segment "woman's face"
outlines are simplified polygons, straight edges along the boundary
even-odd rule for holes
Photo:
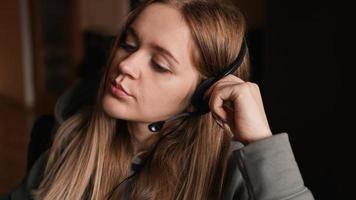
[[[158,3],[154,3],[143,10],[143,11],[129,27],[115,54],[110,71],[110,83],[103,99],[103,107],[106,113],[115,118],[133,121],[149,123],[167,118],[183,111],[189,106],[191,97],[198,83],[198,72],[193,65],[192,58],[192,53],[196,48],[191,37],[189,29],[183,18],[178,10],[165,4]],[[122,95],[121,91],[117,89],[119,84],[132,96]]]

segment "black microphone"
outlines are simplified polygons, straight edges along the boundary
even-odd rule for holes
[[[171,117],[165,120],[161,121],[154,122],[148,125],[148,129],[152,132],[158,132],[162,128],[165,123],[170,121],[178,119],[184,117],[192,116],[198,114],[197,112],[183,112],[185,113],[178,114]]]

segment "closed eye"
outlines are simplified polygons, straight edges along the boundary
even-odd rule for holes
[[[170,72],[170,71],[163,67],[153,60],[152,59],[151,63],[155,70],[162,73],[166,73]]]

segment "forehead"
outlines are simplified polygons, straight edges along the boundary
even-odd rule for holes
[[[170,6],[166,4],[158,3],[154,3],[145,8],[133,22],[131,26],[137,33],[143,45],[148,44],[157,44],[161,46],[169,51],[180,61],[189,60],[192,46],[192,41],[189,29],[186,23],[179,10]]]
[[[176,9],[166,4],[160,3],[153,3],[144,9],[139,15],[132,25],[138,28],[142,31],[145,31],[146,36],[156,35],[153,33],[159,33],[159,36],[163,37],[171,35],[173,37],[179,34],[184,34],[180,36],[185,39],[189,34],[189,30],[179,10]]]

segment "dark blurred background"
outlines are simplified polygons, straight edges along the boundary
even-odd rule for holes
[[[247,38],[249,44],[253,69],[252,80],[260,85],[269,121],[274,133],[288,132],[294,152],[306,185],[313,193],[316,199],[326,200],[337,199],[356,199],[355,168],[355,128],[355,109],[354,88],[355,47],[355,10],[351,1],[263,0],[232,0],[246,15],[249,28]],[[0,0],[0,194],[11,191],[18,185],[25,174],[28,166],[28,148],[34,124],[40,116],[53,116],[56,103],[59,97],[79,82],[92,82],[90,87],[95,88],[100,73],[100,69],[105,63],[112,41],[128,11],[137,5],[140,1],[128,0],[22,0],[18,1],[8,0]],[[82,96],[76,106],[91,102],[93,95]]]

